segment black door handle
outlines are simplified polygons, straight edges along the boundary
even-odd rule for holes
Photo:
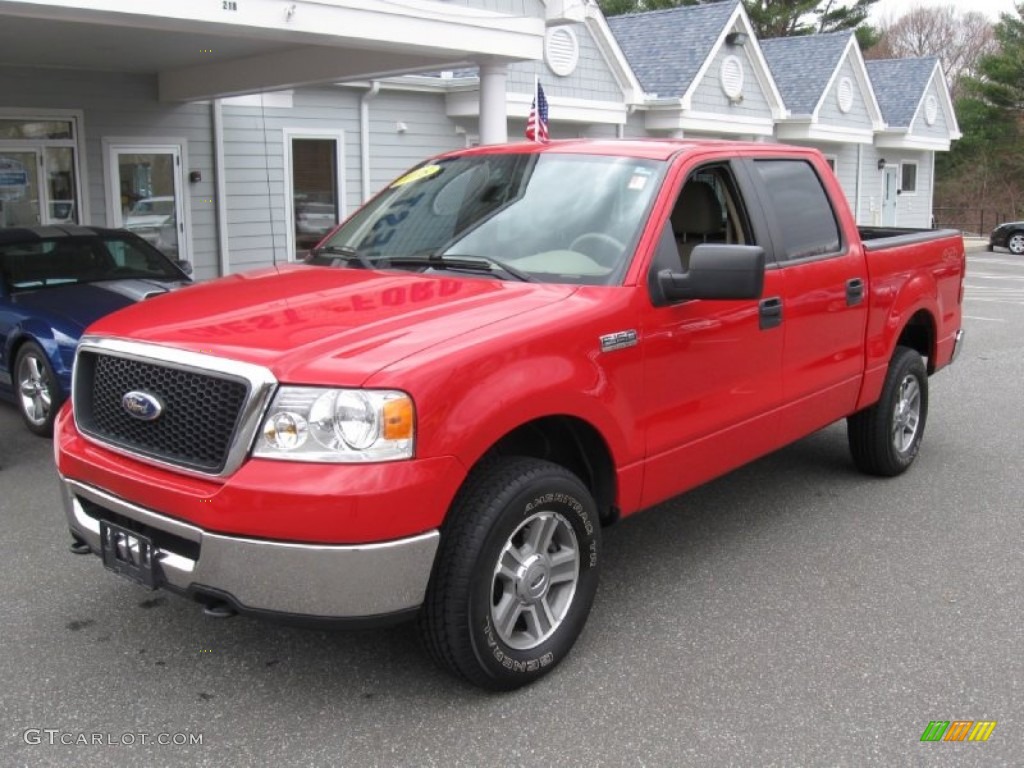
[[[864,281],[860,278],[851,278],[846,283],[846,300],[847,306],[854,306],[858,304],[863,300],[864,294]]]
[[[761,300],[759,306],[759,326],[761,330],[765,330],[779,326],[782,322],[783,308],[783,303],[781,297],[769,297]]]

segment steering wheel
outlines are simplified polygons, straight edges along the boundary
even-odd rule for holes
[[[612,268],[622,256],[625,249],[624,244],[608,234],[601,232],[588,232],[580,235],[573,240],[569,246],[570,250],[576,251],[585,254],[602,266]]]

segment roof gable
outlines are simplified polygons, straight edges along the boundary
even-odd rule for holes
[[[607,22],[646,94],[664,98],[683,98],[714,49],[723,29],[732,17],[739,0],[694,6],[686,6],[663,10],[629,14],[608,18]]]
[[[937,65],[937,59],[933,57],[875,60],[867,61],[866,66],[884,118],[890,128],[909,128],[920,104]]]
[[[792,115],[806,115],[814,113],[844,56],[853,33],[843,32],[761,40],[760,45],[786,106]]]

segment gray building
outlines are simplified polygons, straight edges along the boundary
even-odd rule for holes
[[[289,4],[229,3],[203,14],[169,0],[117,7],[101,0],[67,0],[49,5],[13,0],[0,4],[0,193],[0,226],[74,222],[134,228],[166,251],[191,261],[200,279],[297,257],[337,221],[410,165],[438,152],[495,141],[521,140],[538,79],[549,98],[552,138],[647,136],[726,137],[811,144],[829,155],[860,222],[923,226],[930,221],[933,157],[959,135],[942,74],[934,60],[864,63],[849,34],[759,43],[739,0],[605,19],[594,4],[571,0],[417,0],[415,9],[385,0],[368,0],[360,5],[299,0]]]

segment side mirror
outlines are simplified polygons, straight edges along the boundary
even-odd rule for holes
[[[690,256],[689,270],[684,273],[663,269],[657,273],[657,282],[663,296],[670,302],[695,299],[728,300],[757,299],[762,296],[765,270],[765,252],[760,246],[702,244],[695,247]]]
[[[174,261],[176,266],[180,269],[187,275],[191,276],[193,273],[193,269],[192,265],[189,261],[182,259],[178,259]]]

